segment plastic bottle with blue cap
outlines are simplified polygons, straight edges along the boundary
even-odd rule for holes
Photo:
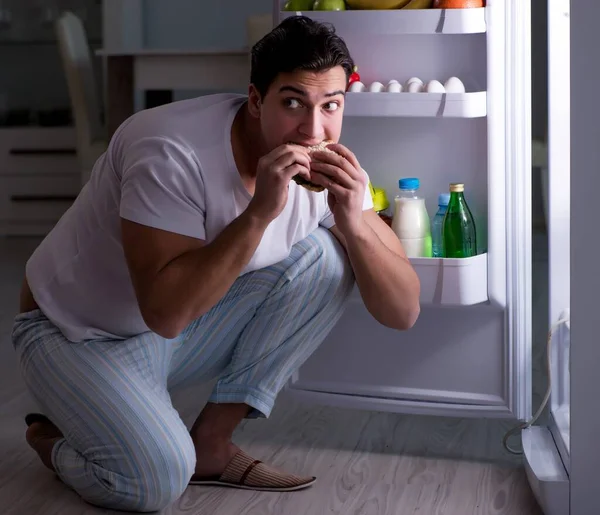
[[[399,180],[400,193],[395,198],[395,206],[392,224],[392,229],[400,240],[408,257],[432,257],[432,241],[430,221],[424,199],[417,194],[420,186],[419,178],[404,178]]]
[[[438,210],[431,224],[432,240],[432,251],[433,257],[439,258],[444,257],[443,232],[444,219],[450,199],[450,193],[440,193],[438,199]]]

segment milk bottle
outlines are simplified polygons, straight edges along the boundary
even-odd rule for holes
[[[421,183],[418,178],[404,178],[399,180],[400,193],[395,198],[395,208],[392,223],[392,229],[400,240],[408,257],[432,257],[432,243],[430,221],[424,199],[416,195]]]

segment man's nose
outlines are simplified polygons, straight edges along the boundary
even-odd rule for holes
[[[303,136],[318,143],[323,139],[324,132],[322,116],[318,109],[310,109],[307,113],[300,126],[299,129]]]

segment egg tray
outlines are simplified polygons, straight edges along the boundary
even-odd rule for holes
[[[437,80],[431,80],[425,84],[420,78],[412,77],[405,82],[401,83],[394,79],[389,81],[386,86],[382,82],[376,81],[372,82],[368,88],[364,83],[359,80],[353,82],[348,86],[348,91],[354,93],[368,92],[373,93],[379,93],[383,92],[396,93],[406,92],[413,93],[452,93],[463,94],[467,91],[462,81],[456,77],[451,77],[446,80],[444,84]]]

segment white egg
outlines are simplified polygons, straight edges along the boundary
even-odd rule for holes
[[[366,91],[366,86],[360,81],[354,81],[350,86],[349,92],[362,92]]]
[[[446,91],[444,86],[439,81],[435,80],[430,80],[432,81],[429,81],[426,87],[425,91],[429,93],[445,93]]]
[[[418,93],[423,91],[423,83],[421,82],[409,82],[407,88],[406,88],[409,93]]]
[[[445,83],[445,88],[448,93],[465,93],[466,89],[463,83],[459,78],[455,77],[450,77]]]
[[[423,85],[423,81],[420,78],[416,77],[411,77],[406,81],[404,85],[404,89],[408,90],[411,83],[417,83],[422,86]]]
[[[416,77],[411,77],[405,82],[403,90],[410,92],[418,92],[422,91],[423,86],[423,82],[420,78]]]
[[[396,81],[397,82],[394,82],[390,81],[387,86],[387,92],[394,93],[398,93],[402,92],[403,88],[401,84]]]
[[[388,84],[388,85],[394,83],[399,83],[399,81],[395,79],[393,79],[389,81]]]
[[[369,91],[373,93],[378,93],[384,91],[384,85],[380,82],[376,81],[372,83],[369,88]]]

